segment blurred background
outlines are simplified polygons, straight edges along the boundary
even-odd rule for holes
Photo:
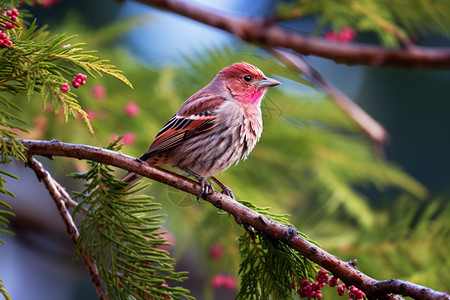
[[[51,33],[78,34],[73,42],[86,42],[85,48],[98,50],[99,57],[108,59],[122,71],[134,85],[134,90],[109,76],[87,79],[87,84],[76,91],[81,105],[90,115],[95,134],[90,135],[83,121],[71,119],[66,124],[64,117],[41,107],[40,101],[33,101],[24,112],[28,117],[30,134],[20,136],[29,139],[57,140],[103,147],[119,135],[123,135],[124,153],[138,157],[146,151],[156,134],[187,98],[210,81],[221,68],[237,61],[247,61],[256,65],[267,75],[281,81],[283,85],[270,91],[263,101],[264,134],[247,161],[219,175],[219,179],[231,187],[237,198],[250,200],[259,206],[270,206],[275,213],[289,213],[293,224],[328,251],[344,260],[357,259],[359,269],[375,279],[399,278],[449,293],[450,208],[449,204],[450,154],[450,71],[432,70],[414,70],[341,65],[325,59],[310,57],[305,58],[327,80],[353,100],[386,128],[392,138],[385,148],[386,160],[377,158],[371,143],[332,101],[295,72],[285,67],[260,48],[243,43],[231,35],[179,16],[130,1],[99,0],[95,1],[45,0],[44,5],[29,9],[41,26],[48,23]],[[84,264],[72,260],[74,248],[49,194],[36,179],[34,173],[19,163],[0,167],[18,176],[20,181],[8,179],[6,186],[17,198],[6,199],[18,216],[10,220],[17,236],[5,238],[7,246],[0,246],[0,276],[13,299],[97,299]],[[175,245],[169,250],[177,260],[176,270],[190,272],[189,279],[182,283],[197,299],[232,299],[237,292],[239,258],[236,239],[243,231],[229,216],[217,214],[217,210],[209,204],[197,204],[195,198],[153,181],[145,193],[162,203],[166,219],[167,238]],[[273,0],[208,0],[186,1],[228,13],[252,16],[272,15],[280,2]],[[86,162],[60,158],[54,161],[38,158],[69,191],[80,191],[82,184],[65,175],[86,170]],[[309,17],[288,22],[284,25],[306,33],[316,30],[316,18]],[[450,47],[450,39],[436,35],[428,35],[417,42],[424,46]],[[357,33],[356,42],[378,43],[375,35]],[[335,289],[324,290],[326,299],[338,299]],[[227,279],[225,284],[217,285],[217,275]],[[25,105],[26,99],[17,98],[17,102]],[[117,177],[125,173],[118,169]]]

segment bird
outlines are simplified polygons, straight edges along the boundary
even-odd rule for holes
[[[236,62],[218,72],[213,80],[186,100],[175,114],[159,132],[147,151],[139,159],[155,166],[171,166],[179,169],[196,178],[201,186],[201,190],[197,197],[197,201],[215,191],[211,183],[206,178],[211,178],[222,190],[225,195],[234,198],[232,190],[217,179],[214,175],[247,158],[260,138],[263,130],[263,126],[261,110],[261,102],[267,90],[281,83],[276,80],[265,76],[261,70],[247,62]],[[131,184],[143,177],[130,171],[120,179]]]

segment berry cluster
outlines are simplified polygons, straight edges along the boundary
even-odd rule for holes
[[[17,17],[18,17],[19,13],[17,9],[11,9],[13,10],[8,10],[6,13],[6,15],[10,17],[12,21],[16,21]]]
[[[73,78],[72,83],[73,87],[75,88],[79,88],[81,86],[79,85],[84,85],[86,84],[85,79],[86,81],[87,76],[81,73],[79,73]]]
[[[7,35],[0,30],[0,48],[12,46],[12,43]]]
[[[19,13],[17,9],[12,9],[14,10],[8,10],[6,13],[7,17],[8,15],[12,21],[16,21],[17,17],[18,17]],[[4,29],[11,29],[15,27],[15,24],[8,22],[5,27]]]
[[[3,48],[12,46],[12,43],[9,37],[3,32],[2,31],[14,28],[15,26],[15,24],[8,22],[5,27],[1,27],[0,32],[0,48]],[[19,14],[18,10],[16,9],[12,9],[14,10],[8,10],[6,13],[7,17],[8,15],[12,21],[16,21],[17,17]]]
[[[334,287],[334,286],[338,285],[339,281],[339,278],[333,277],[329,280],[329,285],[330,287]]]
[[[343,296],[345,294],[346,284],[338,285],[339,279],[335,277],[330,278],[326,270],[323,269],[318,272],[318,274],[315,278],[318,282],[310,282],[307,280],[300,280],[300,287],[298,291],[301,298],[312,299],[310,298],[322,299],[322,295],[321,291],[324,286],[328,283],[330,287],[337,286],[337,292],[339,296]],[[348,291],[348,293],[350,296],[350,300],[359,300],[364,298],[365,293],[360,290],[354,286],[351,286]],[[293,280],[292,284],[292,288],[295,289],[295,284]]]
[[[61,91],[66,92],[68,92],[70,89],[69,85],[67,84],[69,83],[65,83],[61,86],[60,90],[61,88]]]
[[[230,290],[236,289],[237,285],[237,280],[235,276],[222,274],[218,274],[213,276],[211,280],[211,284],[212,288],[216,289],[223,288]],[[220,260],[225,256],[226,250],[223,245],[219,243],[215,243],[210,246],[209,250],[209,254],[212,259],[216,261]]]
[[[365,295],[366,294],[354,286],[350,286],[350,287],[348,292],[351,297],[351,299],[363,299],[363,298]]]
[[[299,290],[299,294],[301,298],[305,298],[309,299],[313,298],[322,299],[321,289],[324,287],[329,280],[329,276],[326,270],[322,269],[318,273],[315,278],[316,278],[317,282],[310,282],[307,280],[301,280],[301,289]]]
[[[211,284],[214,289],[217,289],[223,287],[229,290],[235,289],[237,285],[236,278],[233,276],[220,274],[214,276],[211,281]]]
[[[345,294],[345,290],[346,288],[345,284],[341,284],[343,285],[339,285],[337,288],[337,292],[339,296],[343,296]]]
[[[326,31],[325,36],[326,39],[328,40],[344,42],[350,42],[354,40],[356,36],[356,34],[355,30],[349,27],[344,27],[339,31],[333,32],[335,31]]]

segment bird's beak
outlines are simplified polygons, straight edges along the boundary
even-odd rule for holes
[[[260,88],[266,88],[275,86],[281,84],[280,82],[274,79],[267,77],[266,78],[261,80],[258,84]]]

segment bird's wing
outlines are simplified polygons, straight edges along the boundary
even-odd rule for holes
[[[140,160],[146,160],[150,157],[156,154],[161,153],[174,147],[175,147],[184,141],[194,136],[211,129],[218,125],[215,112],[215,107],[210,105],[202,105],[205,110],[197,109],[194,114],[184,115],[177,114],[171,118],[165,126],[160,130],[155,139],[145,154],[141,156]],[[191,109],[190,112],[194,112]]]

